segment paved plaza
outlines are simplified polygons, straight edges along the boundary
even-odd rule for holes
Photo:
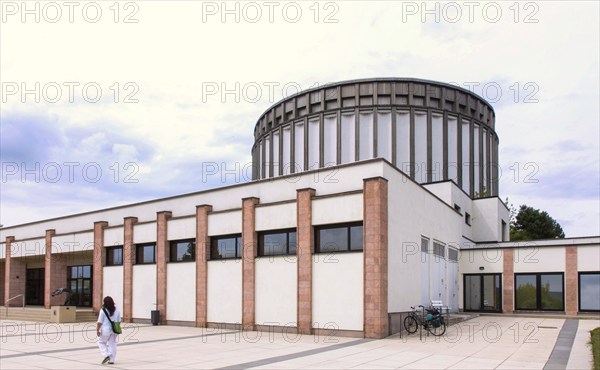
[[[190,369],[223,368],[237,369],[248,368],[293,369],[297,368],[344,369],[350,368],[365,369],[536,369],[548,368],[589,369],[593,366],[589,344],[589,330],[600,326],[600,320],[568,320],[553,318],[533,318],[509,316],[479,316],[448,328],[447,335],[439,338],[416,334],[401,337],[397,335],[380,340],[304,335],[282,332],[245,332],[223,329],[209,329],[173,326],[155,326],[126,323],[124,332],[120,337],[117,357],[115,365],[101,365],[102,356],[97,348],[94,323],[64,324],[49,324],[1,320],[0,369],[81,369],[106,367],[122,369],[164,369],[173,368]]]

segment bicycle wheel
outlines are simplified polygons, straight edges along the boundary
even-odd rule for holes
[[[442,336],[446,331],[446,324],[445,322],[442,318],[440,321],[440,325],[436,327],[434,327],[433,323],[429,322],[430,323],[426,326],[428,331],[433,335],[436,336]]]
[[[407,332],[411,334],[416,332],[418,328],[418,323],[416,319],[412,316],[407,316],[404,320],[404,327]]]

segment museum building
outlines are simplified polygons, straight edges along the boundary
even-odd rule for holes
[[[452,311],[509,313],[551,311],[572,316],[600,312],[600,236],[519,242],[509,242],[509,210],[499,197],[498,141],[493,107],[471,91],[443,83],[416,79],[384,78],[340,82],[301,92],[272,105],[258,120],[254,128],[253,181],[197,192],[13,226],[0,228],[0,299],[6,306],[51,306],[61,304],[64,297],[51,295],[55,289],[66,287],[72,291],[71,304],[99,311],[103,296],[112,295],[127,322],[150,322],[151,311],[159,311],[161,324],[241,328],[252,330],[283,329],[301,334],[330,333],[379,339],[397,331],[399,316],[415,305],[441,301]]]

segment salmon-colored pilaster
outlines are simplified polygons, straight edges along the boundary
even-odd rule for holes
[[[99,221],[94,223],[94,240],[93,263],[93,311],[98,314],[103,304],[103,268],[105,261],[104,234],[104,230],[108,225],[108,223],[104,221]],[[116,303],[121,305],[121,302]]]
[[[5,249],[5,292],[4,296],[5,300],[5,305],[10,306],[22,306],[22,299],[14,299],[7,303],[8,300],[19,295],[25,295],[26,270],[26,266],[22,259],[11,257],[12,248],[13,248],[12,244],[16,239],[12,236],[6,237]]]
[[[255,322],[255,259],[257,248],[257,238],[255,230],[255,206],[259,203],[259,199],[254,197],[242,199],[242,243],[243,245],[242,258],[242,325],[244,330],[254,330]]]
[[[4,300],[5,294],[4,296],[5,290],[5,261],[0,261],[0,303],[4,305]]]
[[[56,253],[53,254],[54,245],[60,251],[62,246],[53,244],[52,239],[55,234],[55,230],[51,229],[52,230],[46,230],[45,243],[45,268],[44,272],[45,277],[44,288],[44,307],[49,308],[52,306],[63,305],[66,296],[63,294],[52,297],[51,293],[57,289],[67,287],[67,258],[64,254]]]
[[[513,249],[504,248],[503,251],[503,274],[502,278],[503,284],[503,295],[502,299],[503,303],[503,313],[512,313],[514,309],[514,264]]]
[[[55,234],[55,229],[50,229],[46,230],[45,237],[45,247],[44,280],[44,307],[49,308],[54,305],[53,298],[51,294],[53,290],[52,281],[52,273],[54,268],[52,261],[52,239]],[[61,287],[57,287],[56,289]]]
[[[49,283],[50,291],[51,292],[57,289],[62,288],[68,287],[67,284],[67,254],[55,253],[51,255],[51,270]],[[50,306],[64,305],[66,296],[65,294],[61,294],[50,298]]]
[[[312,199],[316,193],[314,189],[309,188],[297,190],[297,280],[297,323],[298,333],[303,334],[312,334],[312,256],[314,249],[312,219]]]
[[[212,210],[212,205],[200,205],[196,207],[196,294],[196,327],[206,327],[207,321],[207,261],[210,250],[210,241],[208,235],[208,215]]]
[[[168,244],[167,230],[168,226],[168,220],[172,214],[168,211],[163,211],[161,212],[157,212],[157,224],[156,265],[157,270],[156,277],[157,281],[156,284],[157,290],[156,292],[157,308],[160,312],[160,324],[166,324],[167,312],[167,265],[169,249]]]
[[[137,222],[137,217],[126,217],[124,220],[124,232],[123,255],[123,322],[132,322],[132,294],[133,272],[133,265],[135,261],[136,254],[135,247],[133,243],[133,230],[134,226]]]
[[[363,247],[364,269],[364,334],[366,338],[385,338],[388,334],[388,183],[386,179],[381,177],[364,179],[363,198],[363,233],[364,243]]]
[[[566,315],[576,315],[578,311],[578,277],[577,254],[577,246],[569,246],[565,248],[566,260],[565,272],[566,276]]]

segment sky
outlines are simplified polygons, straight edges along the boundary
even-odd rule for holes
[[[7,226],[249,181],[254,126],[260,115],[274,103],[301,90],[343,80],[380,77],[407,77],[440,81],[467,88],[489,101],[496,112],[496,131],[500,140],[500,197],[517,207],[522,204],[546,211],[562,225],[567,237],[600,235],[599,2],[553,1],[518,2],[306,1],[287,2],[187,1],[106,1],[79,2],[1,1],[0,46],[0,75],[2,98],[0,113],[0,224]]]

